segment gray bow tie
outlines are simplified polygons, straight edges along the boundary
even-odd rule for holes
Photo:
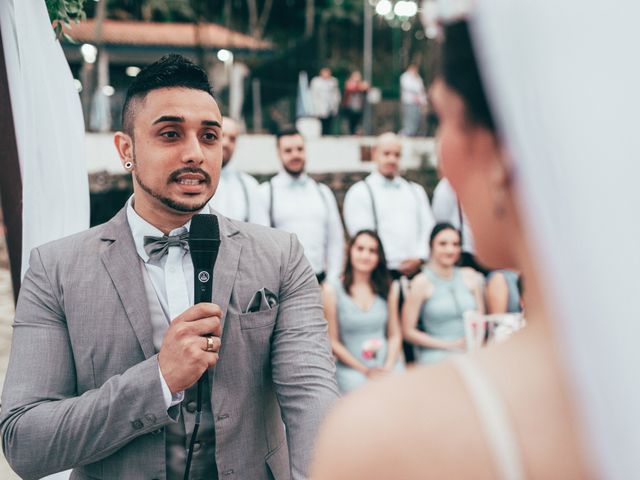
[[[157,237],[151,236],[144,236],[144,249],[151,259],[157,261],[161,259],[167,252],[169,247],[174,246],[180,246],[186,250],[188,250],[188,242],[189,232],[184,232],[178,235]]]

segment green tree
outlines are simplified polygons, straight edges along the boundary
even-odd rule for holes
[[[84,8],[85,0],[46,0],[46,4],[50,20],[58,38],[62,37],[63,31],[63,26],[68,25],[73,22],[78,22],[83,20],[87,17]]]

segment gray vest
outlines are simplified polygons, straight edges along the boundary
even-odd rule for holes
[[[171,423],[165,427],[166,451],[166,466],[167,480],[182,480],[184,476],[187,451],[195,423],[195,415],[197,399],[197,384],[185,391],[185,399],[179,404],[180,412],[177,423]],[[201,421],[194,450],[189,479],[197,480],[214,480],[218,478],[215,457],[215,429],[210,399],[210,393],[211,389],[208,376],[203,391],[203,397]],[[165,314],[158,299],[157,294],[145,268],[142,264],[142,269],[146,293],[148,301],[153,332],[153,342],[157,353],[160,349],[162,342],[170,321]]]

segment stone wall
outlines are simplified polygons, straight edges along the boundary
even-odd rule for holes
[[[91,225],[93,226],[109,220],[124,204],[132,192],[132,183],[130,175],[116,175],[105,172],[90,174],[91,208]],[[367,176],[369,172],[332,172],[330,173],[314,173],[309,175],[314,179],[329,186],[336,196],[340,211],[342,211],[342,206],[346,192],[350,186]],[[423,186],[430,199],[438,179],[436,171],[432,166],[425,166],[418,169],[413,169],[403,172],[404,177]],[[271,178],[274,174],[255,174],[254,177],[261,183]]]

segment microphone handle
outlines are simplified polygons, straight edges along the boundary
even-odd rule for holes
[[[212,296],[213,264],[209,269],[200,265],[196,266],[194,263],[194,304],[212,301]],[[206,369],[197,382],[197,400],[194,427],[189,444],[184,475],[184,480],[189,480],[190,467],[191,467],[193,452],[201,420],[201,416],[203,399],[203,392],[208,371]],[[217,248],[213,257],[214,264],[217,256]]]

